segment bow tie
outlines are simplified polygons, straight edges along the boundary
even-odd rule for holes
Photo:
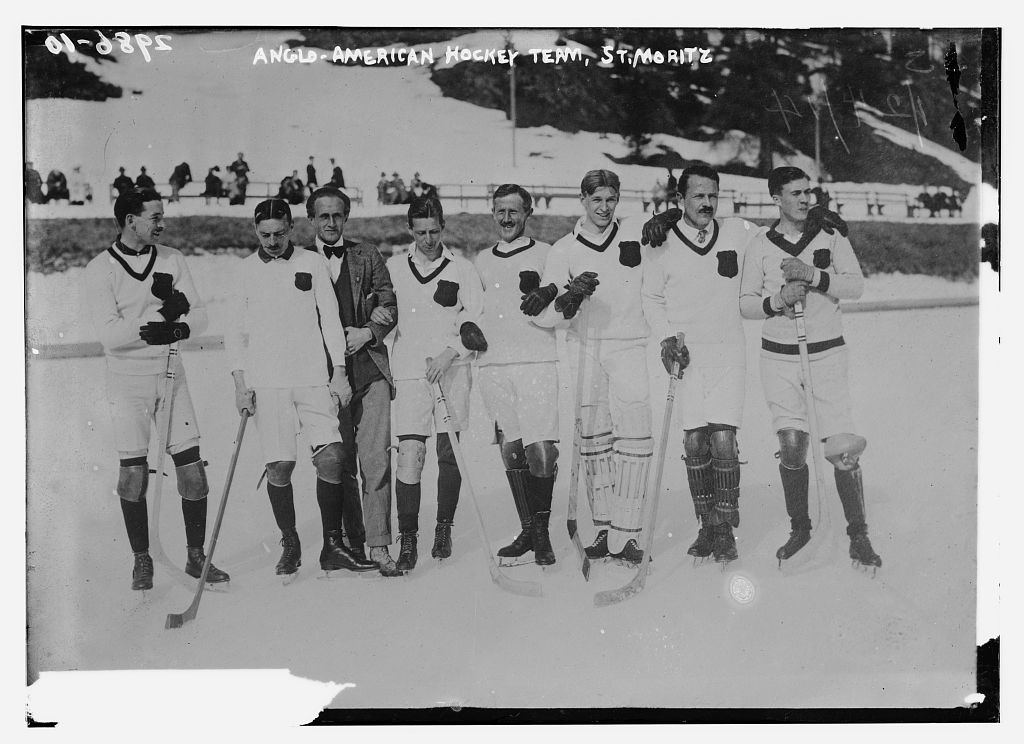
[[[153,247],[152,245],[146,245],[139,250],[134,250],[125,246],[125,245],[118,240],[118,247],[120,251],[129,256],[147,255]]]
[[[329,258],[333,256],[342,259],[345,257],[346,250],[343,242],[333,246],[324,244],[323,248],[326,256]]]

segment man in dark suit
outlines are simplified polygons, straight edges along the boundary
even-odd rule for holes
[[[339,425],[343,447],[344,528],[349,548],[358,555],[363,553],[364,543],[370,547],[369,559],[376,562],[383,576],[403,575],[387,551],[391,541],[391,465],[389,448],[391,436],[391,404],[395,389],[384,339],[397,322],[397,302],[391,279],[382,257],[375,247],[344,239],[343,230],[350,212],[350,199],[336,188],[325,186],[314,191],[307,201],[307,215],[316,233],[315,245],[311,249],[323,256],[329,267],[345,329],[347,354],[346,369],[353,392],[351,404],[339,411]],[[361,490],[357,477],[357,458],[363,481]]]

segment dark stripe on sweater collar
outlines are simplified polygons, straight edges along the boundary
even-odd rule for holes
[[[594,243],[583,237],[581,232],[576,234],[576,240],[580,242],[589,248],[599,252],[603,252],[611,244],[618,232],[618,223],[616,222],[613,227],[608,236],[603,243],[599,245]]]
[[[768,239],[790,256],[795,257],[799,256],[814,238],[814,235],[803,235],[797,243],[793,243],[788,240],[780,233],[776,229],[781,221],[776,221],[767,232]]]
[[[498,251],[498,246],[501,243],[497,243],[493,246],[492,251],[493,255],[500,258],[506,258],[511,257],[532,247],[537,243],[532,239],[531,239],[524,245],[507,252]]]
[[[109,254],[117,261],[130,276],[139,281],[144,281],[150,274],[155,264],[157,253],[155,248],[150,252],[147,264],[141,273],[134,271],[123,256],[111,246],[107,249]]]
[[[679,239],[698,255],[703,256],[710,252],[719,237],[719,226],[716,220],[712,220],[713,228],[711,238],[703,245],[691,241],[679,228],[677,223],[672,224],[672,230]]]
[[[411,271],[420,284],[427,284],[439,275],[445,268],[451,262],[449,258],[445,257],[441,264],[429,274],[424,276],[419,271],[416,265],[412,259],[411,251],[407,258]]]

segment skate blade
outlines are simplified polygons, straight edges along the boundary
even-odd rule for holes
[[[506,557],[499,557],[498,564],[501,567],[512,567],[530,565],[536,565],[536,560],[528,560]]]
[[[709,562],[710,556],[693,556],[693,568],[697,568]]]
[[[878,566],[871,564],[866,564],[852,558],[851,563],[852,567],[862,573],[867,574],[870,570],[870,575],[872,579],[876,578],[878,569]]]
[[[290,574],[277,575],[281,581],[282,585],[287,586],[295,582],[299,576],[299,572],[297,571]]]

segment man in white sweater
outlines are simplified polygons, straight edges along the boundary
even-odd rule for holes
[[[720,176],[706,164],[686,167],[679,177],[679,191],[684,209],[672,209],[650,220],[645,228],[645,237],[653,244],[644,265],[644,312],[656,338],[661,339],[662,361],[669,374],[677,362],[686,373],[678,384],[684,438],[684,461],[700,532],[687,553],[697,559],[712,557],[723,564],[739,557],[732,529],[739,526],[739,497],[740,467],[736,435],[741,423],[746,388],[745,339],[739,307],[740,272],[747,246],[758,229],[741,218],[716,219]],[[685,333],[685,345],[678,344],[676,333]]]
[[[641,522],[653,447],[646,356],[648,326],[643,316],[641,292],[644,253],[638,221],[621,223],[615,217],[620,187],[618,176],[609,170],[592,170],[581,181],[581,202],[585,212],[571,232],[553,245],[548,257],[541,286],[555,285],[561,293],[536,321],[540,324],[567,328],[567,351],[575,379],[581,342],[585,349],[582,401],[581,456],[596,535],[586,552],[590,559],[613,557],[628,565],[638,565],[644,556],[638,545],[642,529]]]
[[[185,527],[187,554],[186,573],[198,579],[204,563],[208,484],[199,446],[199,431],[182,363],[177,355],[171,401],[162,401],[170,344],[203,332],[207,326],[207,314],[182,254],[178,250],[156,243],[164,228],[162,198],[155,190],[133,189],[119,195],[113,208],[120,235],[109,248],[92,259],[86,269],[87,294],[91,318],[105,353],[107,390],[120,462],[117,491],[134,560],[132,590],[152,589],[153,565],[149,550],[147,498],[150,425],[160,405],[170,405],[170,429],[165,447],[174,462]],[[209,583],[229,581],[229,575],[211,565],[206,578]]]
[[[512,543],[498,550],[499,558],[518,558],[532,550],[537,564],[549,565],[555,562],[548,529],[558,453],[556,445],[559,436],[557,350],[554,330],[531,323],[554,299],[558,289],[552,284],[542,287],[540,281],[551,246],[523,235],[534,202],[528,191],[515,184],[503,184],[494,191],[492,214],[501,240],[477,254],[475,262],[484,284],[484,312],[480,325],[486,337],[496,341],[477,357],[477,374],[484,403],[495,424],[496,436],[522,530]]]
[[[231,358],[237,410],[253,413],[266,465],[269,495],[275,519],[281,531],[283,552],[275,572],[286,577],[296,572],[301,564],[301,545],[297,532],[291,476],[296,460],[296,423],[310,446],[317,475],[316,491],[325,542],[319,558],[323,570],[372,571],[378,565],[353,554],[342,541],[343,455],[337,417],[338,408],[349,404],[352,394],[345,367],[346,340],[327,263],[314,252],[298,249],[291,243],[292,217],[287,201],[272,198],[257,205],[253,218],[260,248],[241,262],[232,295],[231,327],[225,337],[225,346]],[[334,365],[328,380],[327,352]]]
[[[769,192],[780,210],[780,219],[756,238],[747,251],[741,284],[740,308],[744,318],[763,319],[760,368],[762,384],[780,444],[780,470],[787,512],[791,521],[791,538],[776,552],[780,562],[791,557],[808,543],[812,526],[808,514],[809,471],[806,462],[809,439],[808,415],[793,306],[803,302],[814,399],[826,458],[834,465],[836,485],[848,525],[851,558],[862,565],[877,567],[882,563],[868,540],[860,459],[867,440],[854,433],[847,370],[847,358],[839,301],[857,299],[863,293],[864,277],[841,218],[821,207],[811,207],[811,190],[808,176],[798,168],[787,166],[774,169],[768,179]]]
[[[401,543],[397,567],[405,572],[413,569],[418,559],[418,520],[421,492],[421,475],[425,460],[427,438],[435,431],[438,468],[436,526],[431,556],[440,560],[450,557],[452,550],[451,532],[461,487],[461,476],[433,389],[434,383],[442,383],[455,432],[468,429],[471,380],[470,360],[475,352],[487,350],[486,340],[478,325],[483,307],[483,290],[479,276],[472,263],[448,249],[443,243],[444,217],[440,201],[432,197],[415,198],[408,210],[409,229],[415,243],[407,254],[393,256],[386,264],[398,300],[398,321],[391,363],[396,390],[393,430],[398,439],[395,495]]]

